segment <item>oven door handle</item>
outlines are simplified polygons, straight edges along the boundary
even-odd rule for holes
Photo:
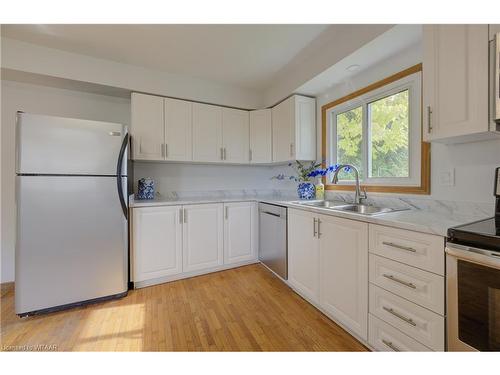
[[[493,252],[488,250],[475,248],[456,244],[448,243],[445,250],[446,254],[455,258],[471,262],[500,270],[500,254]]]

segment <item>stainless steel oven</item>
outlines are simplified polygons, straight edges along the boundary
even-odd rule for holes
[[[447,274],[447,307],[448,351],[500,351],[500,253],[490,251],[457,244],[448,243],[446,248]]]

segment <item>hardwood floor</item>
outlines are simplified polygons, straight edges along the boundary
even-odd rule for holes
[[[263,266],[256,264],[132,291],[125,298],[51,314],[20,319],[14,313],[14,292],[12,287],[3,288],[1,298],[1,350],[113,351],[364,351],[368,349],[296,294]]]

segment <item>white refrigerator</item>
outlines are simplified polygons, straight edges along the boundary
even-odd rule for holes
[[[120,124],[31,114],[19,112],[17,119],[16,201],[17,209],[17,226],[15,272],[15,310],[18,315],[23,316],[53,311],[69,307],[126,295],[128,287],[128,226],[127,171],[128,139],[127,128]]]

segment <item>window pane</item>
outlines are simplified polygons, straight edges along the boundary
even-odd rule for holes
[[[360,173],[360,179],[363,175],[362,160],[362,106],[337,114],[336,118],[337,134],[337,163],[342,164],[351,164],[357,167]],[[354,176],[352,172],[341,171],[339,174],[339,179],[344,180],[354,180]]]
[[[407,90],[378,100],[368,104],[369,122],[369,139],[370,177],[380,178],[381,177],[409,177],[409,91]]]

